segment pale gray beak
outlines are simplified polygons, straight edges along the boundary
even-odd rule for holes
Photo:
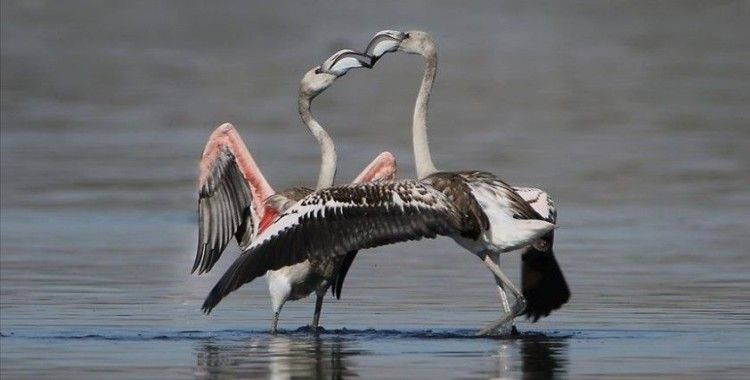
[[[386,30],[376,33],[369,43],[365,52],[368,56],[372,57],[372,64],[374,65],[376,61],[386,53],[397,51],[400,44],[406,36],[404,32],[389,30]]]
[[[325,61],[321,66],[321,71],[340,77],[348,72],[352,68],[372,68],[372,58],[368,56],[348,49],[344,49],[334,54]]]

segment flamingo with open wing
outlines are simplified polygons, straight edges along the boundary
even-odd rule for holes
[[[255,237],[272,227],[282,213],[314,190],[302,187],[291,188],[277,193],[268,183],[234,127],[228,123],[216,128],[210,137],[202,156],[199,180],[199,240],[193,270],[199,274],[208,272],[218,260],[232,238],[236,238],[241,250],[245,250],[252,242]],[[272,331],[276,332],[280,310],[286,301],[301,299],[315,291],[317,296],[312,326],[317,328],[324,295],[330,286],[336,298],[340,298],[342,286],[348,270],[357,254],[355,249],[322,263],[307,261],[295,262],[268,272],[267,276],[274,312]],[[370,67],[370,58],[346,49],[333,55],[321,65],[308,71],[301,81],[298,102],[298,111],[305,125],[315,137],[321,148],[321,164],[316,188],[322,189],[333,185],[336,169],[336,153],[332,138],[313,117],[310,109],[311,101],[352,68]],[[393,179],[396,171],[395,159],[390,152],[382,152],[355,178],[354,183]]]
[[[413,142],[418,179],[334,187],[315,191],[293,205],[279,217],[278,221],[255,240],[242,256],[236,260],[212,290],[204,302],[203,310],[208,313],[227,295],[246,283],[271,270],[301,262],[325,262],[350,251],[410,240],[447,235],[482,259],[495,276],[502,288],[510,288],[516,295],[516,302],[506,316],[506,321],[511,320],[525,309],[524,298],[492,258],[502,253],[523,248],[535,242],[553,230],[554,225],[533,208],[517,191],[493,174],[479,171],[446,172],[437,170],[432,162],[427,141],[426,126],[427,103],[436,71],[436,54],[423,40],[405,38],[394,45],[401,50],[435,56],[435,60],[429,60],[417,99],[412,126]],[[373,51],[390,49],[377,47]]]

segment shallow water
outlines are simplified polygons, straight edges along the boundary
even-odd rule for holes
[[[747,2],[631,2],[608,5],[582,2],[546,5],[475,3],[471,10],[460,4],[412,2],[397,10],[395,4],[261,5],[182,3],[113,4],[2,1],[2,76],[0,160],[0,373],[3,378],[297,377],[515,378],[554,375],[573,378],[660,376],[687,378],[743,378],[750,369],[750,287],[747,233],[750,229],[750,64]],[[300,328],[311,320],[313,299],[286,304],[279,337],[268,334],[271,316],[265,283],[259,280],[234,293],[207,318],[198,307],[231,259],[224,259],[204,277],[189,276],[196,242],[195,183],[197,158],[211,129],[224,121],[235,123],[270,181],[277,189],[314,182],[318,151],[295,117],[295,95],[302,73],[341,47],[360,48],[380,28],[414,28],[429,30],[439,45],[440,71],[431,106],[431,146],[439,168],[491,170],[513,183],[543,187],[556,197],[561,227],[556,234],[556,251],[574,295],[565,307],[537,323],[518,321],[521,336],[506,339],[473,337],[474,330],[500,314],[489,271],[449,240],[441,239],[384,247],[361,254],[351,271],[340,301],[325,302],[320,335]],[[422,65],[416,56],[388,56],[372,71],[352,72],[316,100],[315,114],[330,129],[339,149],[341,182],[353,177],[376,153],[387,149],[397,154],[401,177],[413,176],[408,125]],[[502,265],[517,280],[518,257],[507,257]]]

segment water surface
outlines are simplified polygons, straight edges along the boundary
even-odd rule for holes
[[[95,3],[2,1],[2,39],[0,271],[0,368],[3,378],[302,377],[519,378],[552,375],[574,378],[661,376],[685,378],[741,378],[747,375],[750,332],[750,262],[747,247],[750,201],[750,45],[747,2],[647,2],[546,4],[474,2],[471,9],[460,3],[314,4]],[[189,276],[196,242],[196,164],[209,132],[224,121],[235,123],[274,188],[315,183],[318,150],[295,116],[295,96],[302,73],[342,47],[362,48],[377,29],[419,27],[432,33],[438,45],[441,66],[430,109],[431,144],[438,167],[449,169],[477,168],[493,171],[514,184],[543,187],[556,197],[560,222],[555,248],[574,295],[567,306],[535,324],[518,321],[522,336],[509,339],[474,338],[473,331],[501,314],[491,277],[482,264],[446,238],[368,250],[354,263],[340,300],[324,304],[321,335],[300,328],[310,321],[314,300],[287,303],[282,315],[280,336],[269,335],[271,312],[264,280],[256,281],[227,298],[208,318],[199,312],[204,297],[229,264],[233,248],[208,276]],[[374,71],[352,72],[316,100],[314,111],[338,142],[340,181],[349,180],[382,149],[397,154],[401,177],[413,176],[408,125],[422,67],[418,56],[386,56]],[[502,261],[513,278],[519,279],[517,256]]]

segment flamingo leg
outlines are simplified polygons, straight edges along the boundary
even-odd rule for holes
[[[511,309],[507,294],[504,289],[504,284],[496,277],[495,276],[496,285],[497,283],[497,288],[501,301],[503,308],[504,313],[510,313]]]
[[[271,333],[274,334],[278,333],[277,332],[277,327],[279,319],[279,312],[277,311],[278,312],[274,312],[274,316],[273,317]]]
[[[317,295],[314,314],[312,323],[311,327],[316,331],[319,325],[320,316],[322,308],[323,300],[325,293],[324,291],[322,294],[317,294]]]
[[[498,288],[505,312],[503,317],[487,325],[478,332],[477,335],[486,335],[498,328],[505,325],[509,322],[512,322],[514,318],[522,313],[526,307],[526,301],[521,292],[511,281],[492,258],[492,254],[486,254],[484,260],[485,265],[493,272]],[[508,306],[506,288],[513,294],[515,301],[512,307]]]

